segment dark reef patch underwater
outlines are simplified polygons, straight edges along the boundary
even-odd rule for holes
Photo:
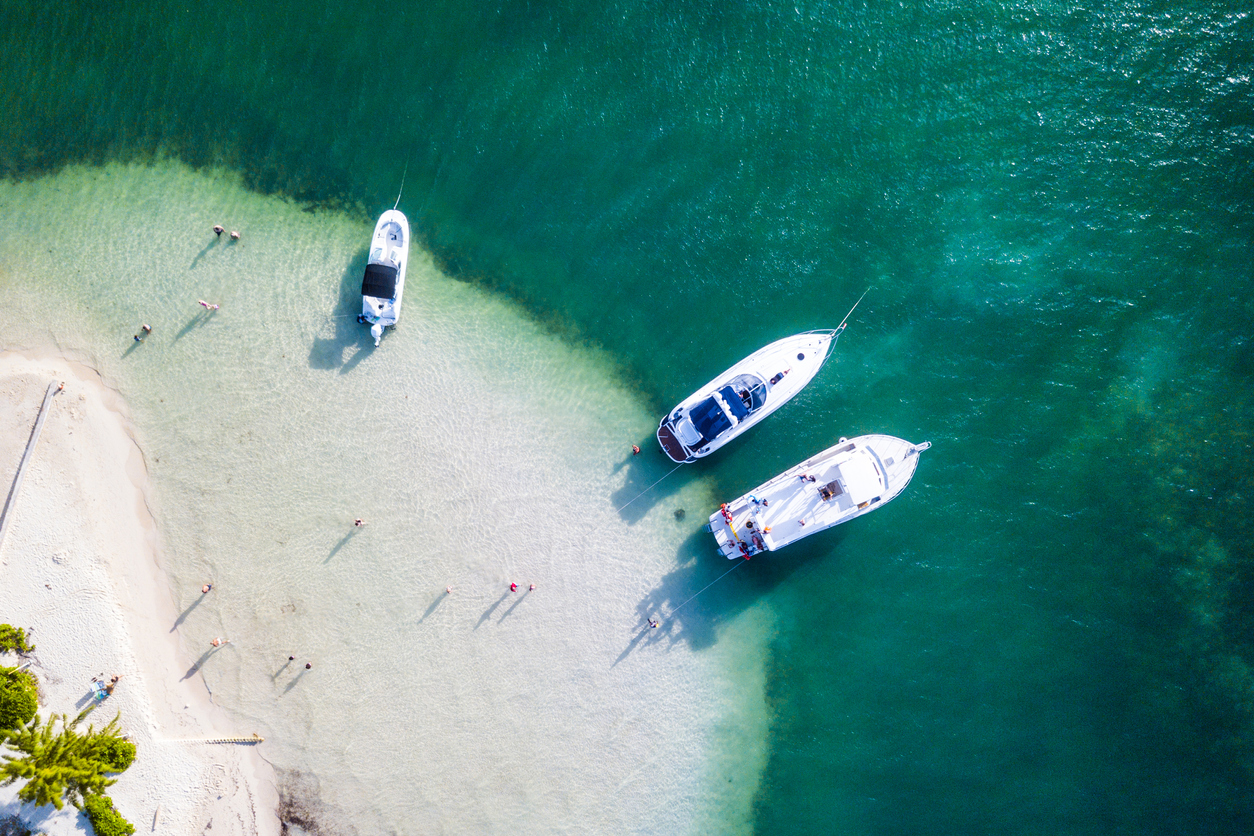
[[[336,810],[323,800],[320,785],[316,776],[292,770],[279,770],[279,817],[281,824],[281,833],[285,836],[357,836],[358,832],[347,820],[343,812]]]
[[[801,398],[702,467],[732,497],[845,435],[882,431],[936,444],[906,496],[837,537],[817,537],[739,572],[728,596],[766,595],[778,617],[769,670],[771,754],[753,812],[758,833],[1249,833],[1254,826],[1254,565],[1251,545],[1254,277],[1254,16],[1233,1],[1121,2],[1092,9],[1033,0],[996,3],[618,2],[429,3],[396,9],[386,28],[367,24],[359,10],[289,2],[197,9],[155,1],[124,12],[86,4],[5,3],[0,9],[0,173],[26,179],[73,164],[166,157],[240,171],[252,189],[367,215],[390,206],[407,166],[403,211],[446,271],[509,295],[568,338],[600,345],[658,410],[752,349],[792,332],[833,325],[867,285],[875,285],[827,368]],[[309,833],[333,832],[318,822],[317,789],[294,779],[284,794],[284,821]]]

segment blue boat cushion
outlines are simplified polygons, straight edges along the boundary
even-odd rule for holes
[[[730,386],[725,386],[719,392],[723,399],[728,405],[733,415],[738,422],[743,420],[748,416],[749,410],[742,400],[739,394]]]
[[[689,416],[693,424],[701,434],[702,440],[698,443],[697,448],[704,446],[731,427],[731,423],[715,398],[710,397],[690,409]]]
[[[366,268],[362,286],[362,295],[382,299],[390,299],[394,298],[398,274],[397,268],[388,265],[368,264]]]

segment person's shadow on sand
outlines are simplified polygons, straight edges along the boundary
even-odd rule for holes
[[[171,343],[176,343],[190,332],[207,324],[212,318],[215,312],[210,310],[202,310],[194,315],[176,334]]]
[[[497,623],[499,624],[505,620],[512,612],[526,600],[531,593],[531,590],[527,590],[520,596],[516,602],[503,613]]]
[[[362,530],[361,527],[355,526],[343,536],[343,537],[331,550],[327,557],[323,562],[328,563],[342,549],[348,544],[351,539]]]
[[[292,690],[298,684],[305,674],[309,672],[309,669],[302,669],[288,684],[284,689],[283,693],[286,694]]]
[[[476,630],[483,624],[490,619],[495,610],[513,593],[509,591],[507,591],[482,614],[474,629]]]
[[[279,676],[291,665],[294,660],[290,659],[285,661],[283,665],[271,675],[272,682],[276,681]]]
[[[206,596],[202,594],[189,606],[179,615],[171,628],[169,632],[172,633],[176,631],[190,614],[197,607],[204,601]]]
[[[198,263],[209,251],[217,246],[222,240],[220,233],[215,235],[203,249],[195,256],[188,269],[195,269]]]
[[[447,592],[440,592],[432,602],[417,623],[421,623],[434,613],[435,611],[443,602],[449,596]]]
[[[179,681],[184,681],[194,676],[209,659],[209,658],[227,644],[221,646],[212,648],[201,655],[197,661],[192,664],[192,665]]]

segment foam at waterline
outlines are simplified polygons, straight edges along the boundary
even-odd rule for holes
[[[610,376],[602,358],[549,337],[507,303],[442,276],[420,255],[410,267],[402,322],[377,351],[352,317],[371,221],[314,213],[242,190],[232,177],[161,166],[73,168],[45,180],[1,185],[0,330],[8,347],[50,343],[91,363],[122,389],[133,410],[150,471],[176,597],[187,610],[179,630],[219,701],[238,716],[243,733],[259,731],[276,766],[317,774],[323,796],[369,832],[427,821],[453,831],[584,829],[605,832],[727,831],[745,822],[764,755],[762,664],[770,617],[761,604],[738,616],[713,647],[694,653],[670,623],[632,644],[642,625],[639,605],[659,587],[714,500],[690,471],[673,475],[679,486],[632,506],[634,526],[615,513],[612,494],[665,472],[654,449],[625,464],[628,445],[648,435],[655,421]],[[214,222],[242,229],[241,243],[212,238]],[[142,320],[156,329],[142,346],[130,341]],[[232,639],[225,649],[201,657],[215,634]],[[223,304],[213,316],[196,306],[199,297]],[[668,600],[686,598],[682,573]],[[198,587],[209,578],[216,590],[202,601]]]

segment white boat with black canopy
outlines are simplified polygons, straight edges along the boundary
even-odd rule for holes
[[[711,517],[706,529],[712,532],[722,554],[730,559],[747,558],[765,551],[774,551],[817,532],[834,527],[882,507],[902,492],[916,471],[920,453],[931,448],[930,442],[916,444],[884,434],[868,434],[851,439],[841,438],[837,444],[804,461],[731,502],[723,504]]]
[[[728,369],[692,394],[661,419],[656,435],[664,452],[676,463],[692,462],[714,452],[765,418],[797,394],[811,381],[827,360],[831,346],[837,341],[861,297],[836,329],[809,331],[773,342]]]
[[[380,343],[384,328],[395,326],[400,315],[410,240],[410,229],[405,215],[394,208],[383,213],[376,224],[371,243],[368,261],[362,283],[363,307],[357,321],[371,324],[371,334],[377,347]]]

